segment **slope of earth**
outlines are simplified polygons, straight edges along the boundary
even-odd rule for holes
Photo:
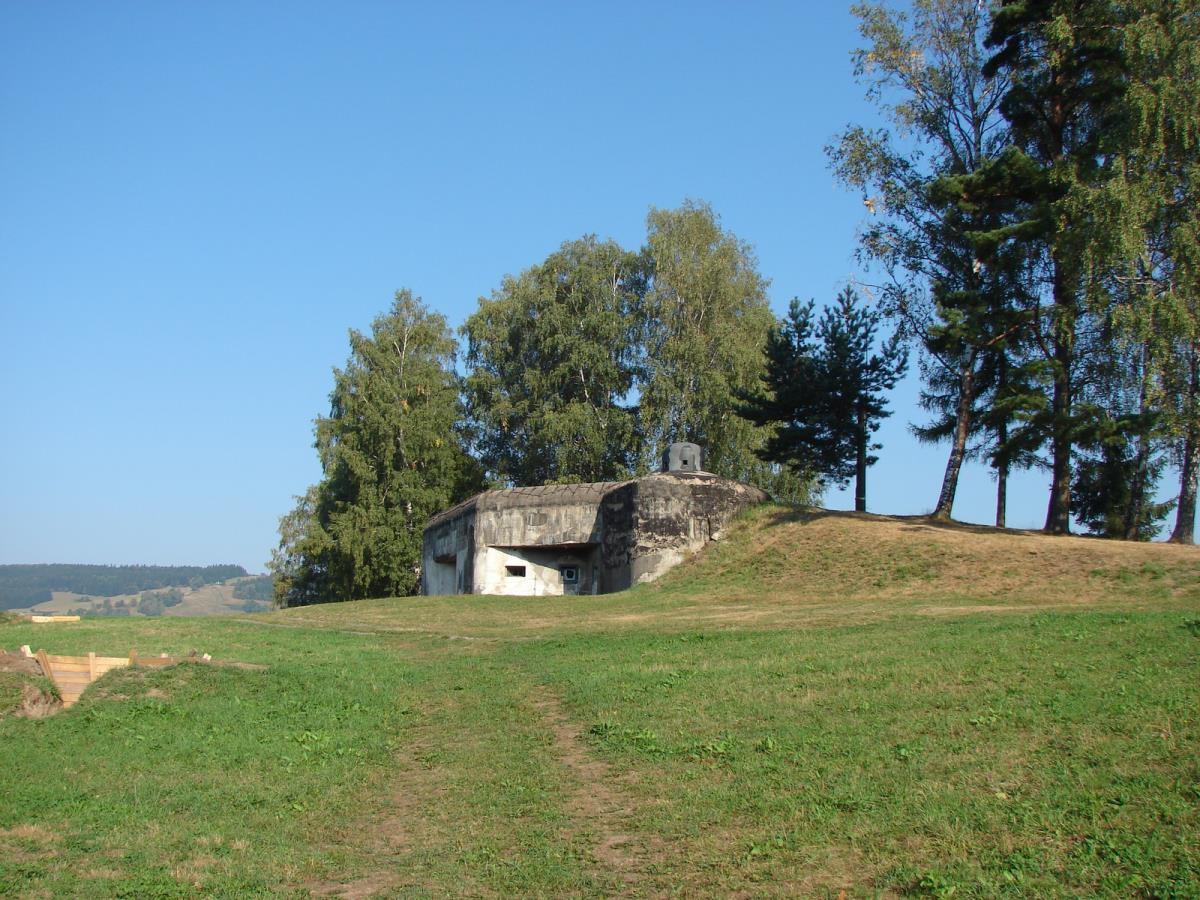
[[[555,626],[589,630],[652,627],[657,631],[740,625],[771,627],[872,621],[902,614],[936,615],[974,610],[1000,612],[1047,608],[1119,609],[1151,600],[1160,607],[1193,607],[1200,599],[1200,549],[1175,545],[1117,542],[957,524],[939,525],[926,519],[766,507],[740,519],[727,538],[653,584],[618,594],[595,597],[533,598],[494,597],[408,598],[345,605],[327,604],[288,611],[286,621],[330,627],[444,634],[478,638],[535,636]]]
[[[200,652],[269,666],[266,672],[194,666],[110,672],[74,708],[44,720],[0,719],[0,894],[19,896],[293,896],[1192,897],[1200,895],[1200,559],[1194,548],[1141,546],[927,525],[918,521],[766,509],[737,524],[726,540],[651,587],[597,598],[410,598],[331,605],[249,617],[97,619],[57,627],[0,621],[0,648],[30,643],[55,653]]]

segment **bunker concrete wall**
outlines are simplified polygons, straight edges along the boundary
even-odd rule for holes
[[[426,595],[441,595],[470,593],[473,582],[474,518],[472,513],[465,512],[452,519],[445,521],[434,527],[427,528],[423,536],[422,569],[422,593]]]
[[[478,544],[487,546],[528,547],[551,545],[599,543],[601,524],[598,504],[577,504],[549,505],[540,508],[492,509],[479,510],[476,515],[475,538]]]
[[[581,547],[575,548],[492,548],[484,550],[477,593],[501,595],[538,596],[560,596],[568,593],[593,594],[595,562],[598,548]],[[577,577],[573,585],[566,583],[562,576],[563,566],[574,567]],[[520,574],[513,573],[510,569],[520,569]]]
[[[616,518],[620,528],[606,530],[607,567],[614,570],[625,569],[630,586],[654,580],[718,537],[731,520],[745,508],[768,500],[766,492],[745,484],[703,474],[665,473],[641,478],[622,489],[620,497],[614,496],[612,506],[606,505],[605,510]]]
[[[646,476],[629,482],[565,487],[560,494],[554,487],[484,494],[454,510],[451,517],[427,528],[424,538],[422,587],[425,593],[470,593],[540,595],[611,592],[656,579],[721,534],[732,518],[745,508],[768,499],[766,494],[754,487],[703,473],[672,472]],[[578,566],[578,581],[565,586],[561,574],[562,566]],[[507,566],[525,566],[525,575],[518,578],[508,571]]]

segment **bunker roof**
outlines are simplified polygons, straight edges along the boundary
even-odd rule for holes
[[[480,493],[431,518],[426,528],[436,527],[467,512],[537,507],[599,504],[606,494],[616,488],[626,485],[629,481],[570,484],[555,484],[527,487],[517,487]]]
[[[437,527],[462,515],[473,512],[522,508],[579,505],[598,505],[606,495],[615,489],[634,483],[652,483],[660,480],[702,482],[725,480],[711,473],[671,471],[650,473],[637,478],[613,482],[600,482],[573,484],[554,484],[487,491],[476,495],[432,517],[427,524],[425,530]]]

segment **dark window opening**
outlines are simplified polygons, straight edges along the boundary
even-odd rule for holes
[[[506,565],[506,573],[508,577],[526,577],[526,567],[523,565]]]
[[[573,584],[578,582],[578,567],[574,566],[565,566],[560,569],[563,583]]]

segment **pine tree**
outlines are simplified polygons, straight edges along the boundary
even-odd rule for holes
[[[1042,419],[1051,448],[1051,489],[1045,528],[1054,533],[1067,533],[1070,521],[1071,455],[1078,425],[1074,379],[1076,371],[1075,342],[1080,320],[1088,314],[1093,281],[1095,223],[1090,204],[1111,173],[1111,149],[1122,139],[1121,101],[1127,82],[1127,69],[1119,36],[1117,6],[1109,0],[1005,0],[995,9],[987,43],[996,52],[982,70],[986,77],[1001,76],[1007,86],[1000,108],[1010,127],[1013,144],[974,175],[959,180],[962,209],[1002,217],[1002,224],[974,232],[976,250],[985,265],[1014,240],[1043,263],[1049,302],[1034,338],[1051,385],[1050,402]]]
[[[932,421],[910,429],[921,443],[952,442],[952,463],[958,441],[963,441],[962,458],[982,460],[993,470],[996,483],[995,526],[1006,526],[1007,480],[1012,469],[1027,469],[1041,464],[1036,451],[1040,442],[1034,432],[1023,424],[1022,417],[1038,407],[1043,398],[1039,387],[1028,382],[1031,370],[1023,364],[1018,333],[978,354],[974,361],[966,361],[958,370],[922,359],[923,388],[919,400],[919,405],[933,416]],[[968,423],[965,441],[961,431],[964,419],[962,406],[966,397],[971,397],[973,407],[965,417]],[[962,379],[965,373],[971,378],[970,392],[963,389]],[[946,499],[947,478],[938,499]],[[934,518],[941,518],[935,508]]]
[[[1004,83],[981,73],[987,54],[983,44],[988,22],[986,10],[975,0],[915,0],[909,13],[889,9],[878,3],[853,6],[867,48],[855,52],[855,74],[868,85],[868,95],[885,114],[891,129],[849,128],[828,152],[839,179],[861,190],[872,217],[862,235],[861,255],[882,265],[886,278],[880,304],[922,347],[921,370],[940,419],[917,431],[924,439],[951,443],[933,517],[947,520],[951,515],[961,468],[983,404],[988,370],[995,370],[1000,354],[1010,360],[1030,317],[1019,284],[1025,263],[1020,253],[1008,249],[984,267],[977,257],[970,232],[1000,226],[1004,213],[978,209],[966,212],[956,204],[956,178],[973,173],[998,154],[1009,138],[998,109]]]
[[[741,392],[738,413],[759,427],[771,429],[771,434],[759,452],[761,459],[786,465],[803,477],[840,471],[844,466],[845,447],[838,437],[844,430],[844,422],[836,418],[835,406],[825,374],[820,343],[817,337],[814,300],[803,303],[794,297],[786,315],[771,329],[765,350],[766,363],[759,392]]]
[[[847,287],[814,324],[814,304],[792,301],[787,317],[772,330],[766,349],[767,366],[757,393],[742,392],[738,413],[756,426],[776,429],[759,453],[762,459],[791,466],[797,472],[817,474],[837,484],[855,480],[855,510],[866,511],[866,469],[878,460],[871,452],[881,447],[870,438],[888,415],[885,395],[906,372],[907,356],[897,332],[875,349],[881,313],[861,307],[854,289]]]

